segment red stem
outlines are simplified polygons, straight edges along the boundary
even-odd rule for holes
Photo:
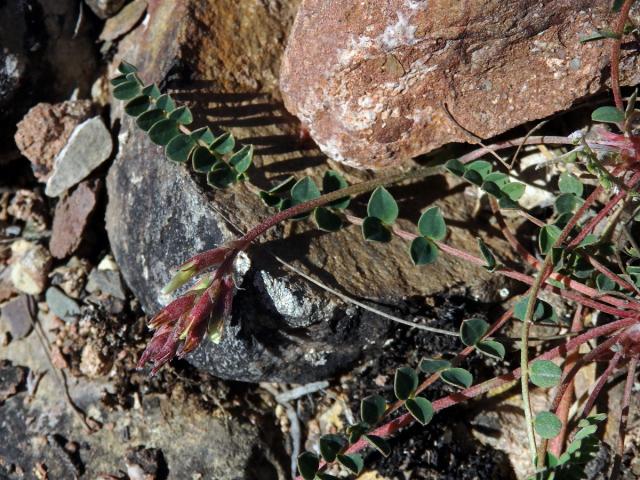
[[[617,366],[622,356],[622,349],[621,351],[616,352],[603,373],[598,379],[594,388],[590,394],[583,408],[582,417],[583,418],[587,417],[591,411],[597,398],[605,385],[610,376]]]
[[[618,428],[618,435],[617,450],[611,476],[611,480],[615,480],[618,478],[624,452],[624,444],[626,433],[626,427],[628,419],[632,389],[634,382],[638,359],[637,357],[632,357],[628,369],[626,380],[622,406]]]

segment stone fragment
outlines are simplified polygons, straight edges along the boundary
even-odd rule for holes
[[[64,265],[56,268],[50,273],[51,284],[62,289],[65,294],[73,298],[78,299],[81,295],[85,287],[87,280],[87,276],[90,269],[90,264],[85,260],[74,256]]]
[[[126,463],[128,477],[132,480],[160,480],[165,474],[167,466],[161,450],[156,448],[146,448],[142,445],[127,451],[125,463]]]
[[[100,181],[83,181],[72,193],[62,198],[56,206],[53,222],[52,231],[49,247],[52,255],[56,258],[64,258],[74,253],[81,244],[93,213],[98,201],[98,195],[100,188]]]
[[[75,128],[67,143],[55,158],[51,177],[47,181],[45,191],[46,195],[53,197],[59,196],[65,191],[82,180],[105,161],[111,154],[113,146],[111,135],[100,116],[96,116],[83,122]]]
[[[91,343],[89,343],[83,347],[81,355],[80,370],[83,374],[90,378],[97,378],[107,373],[111,365],[97,347]]]
[[[35,176],[42,182],[46,182],[51,174],[55,158],[65,145],[75,128],[81,123],[91,116],[93,108],[91,102],[87,100],[67,101],[58,104],[40,103],[31,108],[22,120],[18,123],[15,135],[15,141],[21,153],[31,161]]]
[[[123,6],[126,0],[85,0],[85,2],[90,8],[99,18],[104,19],[112,16],[117,13]]]
[[[86,287],[86,290],[91,293],[101,293],[121,300],[125,300],[126,296],[119,271],[94,269],[89,275]]]
[[[47,227],[47,208],[43,198],[37,191],[24,189],[21,189],[16,191],[8,208],[8,214],[18,220],[25,222],[28,230],[36,232],[43,232]]]
[[[4,108],[11,101],[23,82],[26,68],[26,63],[24,58],[20,55],[13,53],[6,48],[0,48],[0,108]]]
[[[56,287],[51,287],[47,289],[45,296],[46,301],[52,313],[64,320],[68,322],[75,320],[81,313],[78,303],[64,294],[61,290]]]
[[[104,41],[112,41],[128,33],[141,19],[147,8],[147,0],[135,0],[128,4],[116,15],[106,21],[99,38]]]
[[[36,307],[35,303],[31,297],[26,295],[20,295],[4,305],[1,310],[1,315],[3,319],[8,325],[10,333],[14,339],[20,339],[26,337],[32,330]]]
[[[12,244],[11,250],[12,252],[10,277],[16,289],[24,293],[32,295],[37,295],[43,292],[48,282],[47,276],[51,268],[52,259],[47,249],[39,245],[23,240],[18,240]]]
[[[26,378],[26,368],[19,366],[14,366],[9,360],[0,360],[0,406],[8,399],[18,393],[23,386]]]
[[[0,302],[7,300],[14,296],[16,292],[15,288],[11,279],[11,266],[5,266],[0,269]]]
[[[285,107],[298,117],[322,150],[331,158],[361,168],[379,168],[398,165],[447,143],[474,141],[464,130],[486,139],[529,121],[543,118],[568,108],[605,87],[609,81],[609,41],[581,43],[580,38],[613,22],[609,3],[596,0],[514,0],[507,9],[500,0],[455,2],[448,0],[336,0],[303,0],[292,28],[282,65],[280,81]],[[640,81],[640,64],[637,50],[627,50],[621,63],[623,84],[634,85]]]

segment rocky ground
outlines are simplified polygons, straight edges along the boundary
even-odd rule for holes
[[[322,291],[274,260],[274,256],[379,309],[437,327],[455,330],[470,314],[495,315],[501,308],[495,303],[517,292],[517,287],[455,260],[441,260],[426,274],[387,246],[364,246],[355,227],[331,236],[317,233],[302,221],[280,229],[247,259],[231,321],[219,346],[207,343],[185,360],[173,362],[154,377],[134,367],[150,335],[144,321],[168,300],[159,293],[173,267],[195,252],[229,239],[269,213],[244,186],[213,193],[199,177],[163,159],[163,153],[123,115],[121,102],[113,101],[108,82],[121,58],[137,64],[145,81],[157,81],[193,109],[197,125],[217,124],[257,147],[257,182],[266,185],[290,174],[320,176],[329,164],[354,182],[369,174],[329,161],[312,142],[300,142],[300,123],[284,109],[278,83],[280,62],[300,1],[272,1],[10,0],[0,6],[0,334],[0,479],[291,479],[293,458],[304,448],[313,448],[321,434],[340,431],[357,417],[359,399],[371,393],[390,394],[394,370],[401,365],[416,365],[423,356],[458,351],[460,342],[392,324]],[[427,428],[410,428],[394,441],[389,459],[370,452],[362,479],[514,479],[527,467],[521,446],[525,437],[515,392],[449,411]],[[416,220],[421,206],[436,198],[451,226],[452,243],[472,248],[481,234],[506,262],[515,260],[494,234],[496,229],[479,210],[479,200],[454,183],[441,179],[394,191],[408,219]],[[471,367],[478,377],[511,367],[477,359]],[[640,473],[632,444],[627,461],[629,479]],[[608,457],[605,449],[590,473],[597,479]]]

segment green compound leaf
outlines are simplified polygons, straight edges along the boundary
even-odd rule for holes
[[[558,239],[562,231],[555,225],[546,225],[541,228],[539,235],[539,247],[542,254],[547,254],[550,249],[555,243]]]
[[[531,363],[530,368],[530,377],[533,384],[542,388],[550,388],[559,384],[562,374],[562,370],[553,362],[546,360],[538,360]]]
[[[386,407],[386,402],[383,397],[376,395],[372,395],[362,399],[360,406],[360,412],[362,421],[371,426],[377,424],[384,414]]]
[[[167,113],[170,113],[174,111],[176,107],[175,101],[167,94],[162,94],[156,101],[156,107],[161,110]]]
[[[178,123],[182,125],[190,125],[193,121],[193,117],[192,113],[189,108],[185,106],[181,106],[170,113],[169,118],[174,119]]]
[[[444,167],[453,174],[460,177],[464,175],[466,171],[465,165],[461,163],[458,159],[450,159],[445,163]]]
[[[544,411],[537,414],[534,421],[534,426],[537,433],[544,439],[551,439],[555,437],[559,434],[562,427],[562,423],[556,415],[548,411]]]
[[[192,138],[197,142],[201,142],[207,146],[211,146],[215,138],[209,127],[205,127],[196,130],[191,133]]]
[[[334,232],[339,230],[342,226],[342,221],[340,217],[328,209],[324,207],[317,207],[313,213],[314,219],[319,229],[329,232]]]
[[[127,61],[122,60],[118,67],[117,67],[119,72],[125,75],[132,73],[138,72],[137,67],[136,67],[130,63],[126,62]]]
[[[173,138],[167,145],[165,151],[165,155],[171,160],[176,162],[183,163],[187,161],[191,153],[196,146],[196,143],[191,136],[182,134]]]
[[[374,241],[386,243],[390,241],[392,237],[391,233],[387,227],[383,224],[381,220],[375,217],[366,217],[363,222],[361,228],[362,230],[363,238],[368,241]]]
[[[542,321],[556,322],[557,318],[552,306],[546,302],[538,299],[534,309],[533,322]],[[514,307],[514,317],[520,320],[524,320],[527,308],[529,297],[527,296],[519,300]]]
[[[480,318],[472,318],[462,322],[460,329],[460,337],[463,343],[468,346],[475,346],[480,340],[488,331],[490,327],[487,322]]]
[[[341,174],[333,170],[325,171],[323,178],[322,186],[323,194],[325,194],[345,188],[349,185],[348,184]],[[350,197],[344,197],[328,204],[331,208],[342,209],[347,208],[350,202]]]
[[[291,195],[292,205],[297,205],[318,198],[321,194],[314,181],[309,177],[304,177],[294,184],[291,190]]]
[[[441,240],[445,238],[446,234],[446,224],[440,209],[437,207],[430,207],[420,217],[418,224],[418,229],[421,235],[425,237],[428,237],[434,240]]]
[[[415,397],[417,398],[405,400],[405,406],[409,412],[418,422],[424,426],[432,420],[434,413],[433,407],[430,401],[425,398],[421,397]]]
[[[410,243],[410,255],[413,262],[416,266],[431,264],[437,260],[439,251],[437,245],[429,239],[422,237],[417,237]]]
[[[223,189],[234,183],[237,179],[237,173],[230,168],[225,162],[219,162],[214,165],[214,167],[207,175],[207,183],[214,188]]]
[[[503,360],[505,356],[506,352],[505,348],[502,344],[497,341],[493,340],[482,340],[476,344],[476,349],[482,353],[488,356],[496,359]]]
[[[572,194],[578,197],[582,197],[584,188],[582,184],[578,178],[574,175],[567,171],[564,171],[560,176],[558,182],[559,189],[561,193],[568,194]]]
[[[235,139],[231,133],[227,132],[221,135],[215,139],[211,145],[211,149],[215,150],[219,154],[223,155],[229,153],[234,149],[235,145]]]
[[[165,113],[162,110],[154,109],[146,112],[137,117],[136,123],[141,130],[147,132],[156,124],[161,121],[166,119]]]
[[[243,173],[248,170],[252,163],[254,150],[253,145],[245,145],[239,150],[235,153],[229,158],[229,164],[235,168],[238,173]]]
[[[522,183],[516,182],[511,182],[501,187],[502,193],[508,197],[508,198],[514,202],[517,202],[524,194],[526,189],[526,185]]]
[[[338,454],[346,444],[345,439],[340,436],[332,434],[328,434],[321,437],[319,441],[319,448],[323,459],[327,462],[333,462]]]
[[[476,160],[466,165],[466,169],[467,171],[471,170],[475,171],[480,174],[484,182],[486,176],[490,174],[492,170],[492,166],[490,162],[483,160]]]
[[[339,463],[353,474],[358,475],[362,470],[364,466],[364,462],[362,456],[355,454],[350,454],[348,455],[337,455],[337,459]]]
[[[150,84],[152,85],[145,86],[142,90],[142,94],[152,98],[154,99],[158,99],[161,95],[161,93],[159,89],[156,84]]]
[[[368,202],[367,211],[368,216],[377,218],[385,224],[390,225],[394,223],[398,216],[399,211],[397,203],[393,197],[384,187],[380,186],[373,192]]]
[[[319,466],[319,460],[318,456],[310,452],[304,452],[298,456],[297,461],[298,470],[301,476],[306,480],[313,480],[318,470]]]
[[[493,253],[481,238],[477,239],[480,251],[486,263],[487,264],[483,267],[490,272],[494,272],[498,265],[497,261]]]
[[[158,145],[165,146],[175,137],[181,134],[180,133],[177,123],[173,120],[169,119],[165,119],[158,122],[151,127],[148,133],[152,142]]]
[[[116,99],[123,100],[130,100],[140,95],[142,90],[140,86],[136,81],[132,81],[127,77],[126,81],[123,82],[114,87],[113,91],[113,95]]]
[[[426,374],[431,374],[447,369],[451,367],[451,362],[447,360],[441,359],[424,359],[420,362],[419,369]]]
[[[592,112],[591,119],[597,122],[618,124],[624,122],[625,117],[624,112],[613,106],[604,106],[598,108]]]
[[[394,381],[394,392],[396,397],[400,400],[406,400],[413,395],[418,386],[418,376],[415,370],[409,367],[401,367],[396,370]]]
[[[192,166],[194,171],[201,173],[206,173],[212,170],[218,159],[207,147],[197,146],[193,152],[192,159]]]
[[[127,114],[131,116],[136,117],[147,111],[151,105],[151,102],[148,96],[142,95],[132,99],[125,105],[124,109]]]
[[[443,381],[453,386],[460,388],[468,388],[472,385],[473,381],[473,377],[471,373],[464,369],[460,368],[451,368],[445,370],[441,372],[440,376]]]
[[[364,435],[364,439],[373,447],[381,453],[384,457],[388,457],[391,452],[391,448],[389,444],[386,440],[381,437],[373,435]]]

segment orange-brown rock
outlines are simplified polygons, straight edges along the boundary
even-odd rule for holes
[[[469,141],[469,137],[451,118],[468,130],[483,138],[492,137],[525,122],[549,116],[602,89],[609,80],[609,41],[581,43],[580,39],[596,29],[609,26],[614,18],[609,12],[610,3],[597,0],[515,0],[510,2],[478,0],[302,0],[282,63],[280,83],[286,107],[300,118],[322,150],[332,158],[357,167],[378,168],[401,164],[404,160],[430,151],[446,143]],[[640,81],[638,58],[629,53],[623,62],[623,82],[632,84]]]

